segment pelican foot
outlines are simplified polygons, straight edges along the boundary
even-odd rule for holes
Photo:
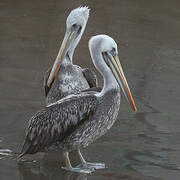
[[[103,163],[93,163],[85,162],[87,163],[83,163],[76,167],[79,167],[91,169],[104,169],[105,168],[105,164]]]
[[[64,169],[68,171],[79,173],[89,174],[95,171],[93,170],[95,169],[90,168],[92,169],[81,167],[62,167],[62,169]]]

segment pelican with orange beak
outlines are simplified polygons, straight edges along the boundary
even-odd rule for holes
[[[78,44],[85,29],[88,20],[89,14],[89,9],[86,7],[80,7],[71,11],[71,12],[67,18],[66,23],[66,32],[63,41],[56,59],[52,68],[46,72],[44,80],[45,93],[46,97],[46,105],[53,103],[62,98],[70,94],[79,92],[86,89],[97,86],[97,81],[96,76],[94,72],[87,68],[84,69],[78,66],[73,64],[73,57],[74,51]]]
[[[24,144],[21,153],[20,158],[26,154],[33,154],[37,152],[55,151],[62,151],[65,161],[65,167],[62,167],[69,171],[84,173],[90,173],[96,169],[101,169],[106,166],[102,163],[94,163],[86,162],[81,153],[79,148],[84,148],[106,133],[112,126],[117,118],[120,106],[120,88],[121,88],[126,98],[135,113],[137,110],[126,79],[121,65],[118,56],[117,44],[112,38],[106,35],[98,35],[91,38],[89,42],[89,48],[92,60],[96,68],[101,74],[104,80],[104,84],[103,88],[100,92],[92,91],[85,91],[75,95],[70,95],[48,106],[33,116],[29,121]],[[72,167],[69,157],[69,153],[77,149],[81,163],[78,167]]]

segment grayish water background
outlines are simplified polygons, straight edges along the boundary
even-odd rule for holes
[[[131,111],[123,97],[119,114],[118,119],[113,127],[106,135],[90,146],[85,151],[86,156],[89,160],[97,162],[106,162],[107,169],[97,171],[91,175],[81,175],[69,173],[61,170],[57,154],[52,154],[39,159],[41,155],[35,156],[37,163],[25,163],[18,166],[15,157],[7,156],[4,154],[0,155],[0,180],[15,180],[19,179],[24,180],[60,179],[67,180],[139,180],[180,180],[180,173],[179,169],[180,165],[180,143],[179,139],[180,135],[180,98],[179,94],[180,90],[180,1],[176,0],[110,0],[96,0],[82,1],[78,0],[74,1],[66,0],[33,0],[29,1],[17,0],[0,0],[0,7],[0,126],[0,149],[10,149],[14,152],[19,151],[24,135],[25,125],[30,117],[38,110],[44,106],[43,89],[42,83],[44,72],[53,64],[65,32],[65,20],[70,11],[80,5],[88,5],[91,9],[90,18],[86,30],[78,47],[75,52],[74,63],[81,65],[83,67],[90,67],[94,68],[89,55],[87,43],[89,38],[93,35],[105,33],[113,37],[117,42],[119,49],[119,55],[127,78],[135,99],[139,111],[135,116]],[[36,164],[41,163],[41,166]]]

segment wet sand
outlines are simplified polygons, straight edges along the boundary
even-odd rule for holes
[[[26,180],[56,179],[73,180],[113,180],[117,179],[134,180],[179,180],[180,176],[179,166],[180,168],[180,144],[179,140],[180,134],[179,108],[180,96],[179,97],[180,87],[179,81],[180,73],[180,41],[179,37],[180,33],[180,2],[177,0],[161,0],[157,1],[137,0],[113,0],[109,1],[99,0],[97,1],[93,0],[89,1],[51,0],[28,1],[18,0],[13,1],[7,0],[1,0],[0,5],[0,115],[0,179],[5,180],[17,179]],[[89,146],[85,152],[87,159],[93,162],[106,162],[107,168],[103,170],[98,170],[94,173],[90,175],[82,175],[63,171],[57,159],[59,158],[57,154],[52,154],[44,156],[38,155],[34,156],[35,162],[27,162],[17,165],[16,157],[8,155],[8,152],[4,154],[4,149],[9,149],[15,152],[19,152],[24,136],[25,126],[30,117],[38,110],[44,106],[44,100],[43,77],[44,73],[53,63],[56,56],[65,32],[65,20],[70,11],[80,5],[87,5],[92,9],[86,30],[75,52],[74,63],[81,65],[83,67],[90,67],[94,69],[89,55],[87,43],[89,38],[93,35],[105,33],[113,37],[117,42],[119,49],[119,55],[127,78],[132,91],[139,111],[135,116],[123,97],[118,118],[115,125],[108,133],[93,144]],[[102,79],[98,73],[98,77],[102,83]]]

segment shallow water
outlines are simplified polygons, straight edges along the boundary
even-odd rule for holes
[[[180,176],[180,145],[179,141],[180,133],[179,109],[180,95],[179,97],[180,87],[179,81],[180,73],[180,50],[179,46],[180,42],[179,38],[180,26],[180,2],[177,0],[168,1],[168,0],[151,1],[143,0],[113,0],[109,1],[99,0],[84,1],[54,0],[25,1],[19,0],[12,1],[8,0],[0,0],[0,7],[0,101],[0,179],[3,180],[19,179],[24,180],[60,179],[69,180],[116,180],[120,179],[125,180],[179,180]],[[58,160],[61,156],[56,154],[51,154],[44,156],[38,154],[34,157],[30,157],[31,160],[17,165],[16,156],[10,152],[19,152],[23,140],[25,125],[30,117],[38,110],[44,106],[43,89],[43,74],[54,61],[63,37],[65,29],[65,20],[71,9],[75,8],[82,4],[86,4],[92,9],[89,21],[84,35],[75,53],[74,62],[84,67],[88,66],[93,68],[90,58],[87,46],[88,39],[93,35],[103,33],[110,35],[115,39],[118,45],[120,58],[139,111],[135,116],[132,112],[123,97],[119,114],[118,119],[112,129],[103,137],[87,148],[84,153],[88,160],[94,162],[106,162],[107,169],[99,170],[90,175],[86,175],[67,172],[61,169],[61,165]]]

